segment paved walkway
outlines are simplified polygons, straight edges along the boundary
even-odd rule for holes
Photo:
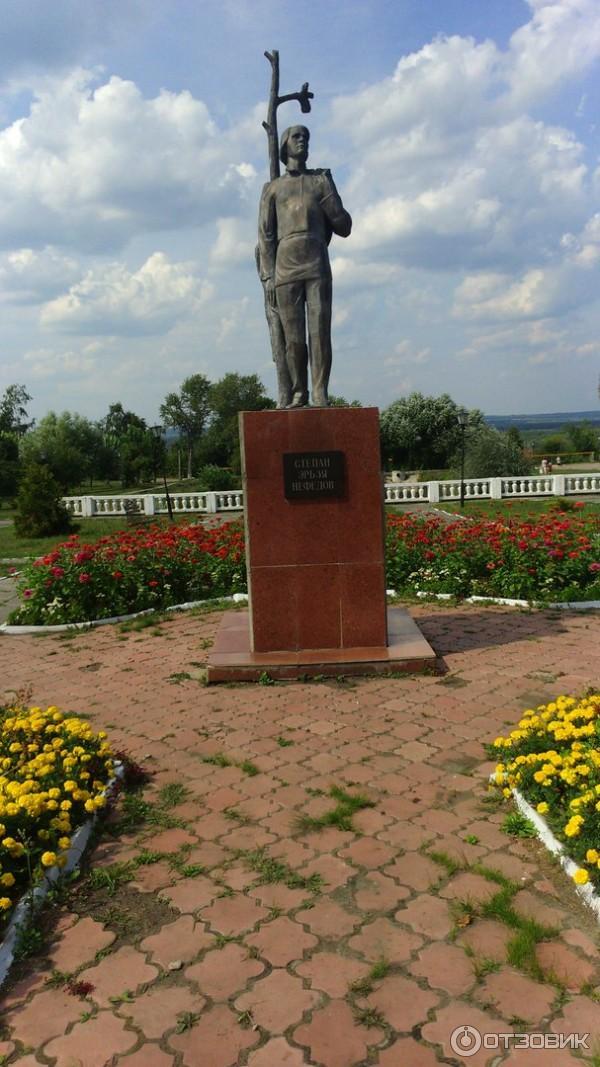
[[[522,709],[565,692],[579,692],[596,681],[600,617],[422,605],[413,612],[449,670],[443,678],[416,677],[270,686],[204,687],[200,674],[219,616],[181,616],[136,633],[107,628],[74,636],[0,637],[1,678],[6,690],[32,685],[32,700],[93,715],[93,723],[156,773],[144,796],[155,808],[137,809],[121,837],[103,839],[94,856],[94,869],[135,861],[78,888],[58,910],[47,945],[34,963],[24,966],[5,995],[0,1054],[23,1067],[237,1067],[299,1067],[302,1063],[330,1067],[429,1067],[456,1064],[556,1067],[583,1062],[566,1051],[490,1051],[492,1035],[525,1029],[557,1034],[600,1033],[598,928],[537,842],[509,838],[498,829],[504,814],[486,801],[487,764],[480,743],[512,725]],[[515,910],[557,928],[536,950],[533,977],[507,963],[507,944],[514,933],[499,915],[480,915],[499,885],[468,867],[478,863],[516,881]],[[366,792],[375,804],[353,815],[354,830],[299,828],[298,816],[319,816],[333,807],[330,785]],[[467,1025],[489,1034],[488,1047],[467,1058],[452,1051],[451,1033]],[[68,991],[67,976],[89,984],[85,998]]]

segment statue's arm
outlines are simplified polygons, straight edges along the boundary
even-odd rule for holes
[[[260,268],[260,275],[263,282],[274,278],[277,240],[275,196],[271,183],[267,183],[264,187],[261,197],[259,211],[258,241]]]
[[[350,235],[352,227],[352,219],[350,215],[345,209],[331,174],[329,170],[323,170],[321,178],[323,185],[323,193],[320,203],[334,233],[342,237],[346,237]]]

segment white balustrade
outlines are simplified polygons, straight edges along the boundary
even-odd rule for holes
[[[464,496],[466,500],[561,496],[595,494],[600,496],[600,472],[596,473],[498,477],[494,478],[470,478],[464,480]],[[167,498],[165,494],[123,494],[111,496],[71,496],[62,498],[69,512],[75,518],[98,516],[125,516],[124,500],[136,500],[139,511],[148,516],[168,514]],[[383,487],[384,503],[389,504],[432,503],[458,501],[461,495],[461,480],[456,478],[442,481],[416,482],[385,482]],[[219,512],[237,512],[243,510],[243,489],[222,491],[175,493],[169,495],[173,513],[213,514]]]

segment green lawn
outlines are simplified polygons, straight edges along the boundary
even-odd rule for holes
[[[559,498],[531,499],[466,501],[462,513],[471,518],[479,517],[488,519],[503,518],[510,518],[525,519],[529,517],[535,518],[556,510],[559,502]],[[587,515],[594,514],[600,517],[600,502],[572,496],[573,503],[581,499],[584,503],[584,507],[575,509],[571,513],[577,515]],[[460,504],[453,502],[441,502],[436,507],[446,512],[461,513]],[[396,510],[402,511],[401,507]]]

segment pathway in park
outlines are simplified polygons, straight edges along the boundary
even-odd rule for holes
[[[94,724],[155,773],[143,796],[157,805],[144,823],[140,804],[125,835],[102,838],[93,858],[96,883],[83,882],[56,911],[45,948],[15,974],[4,997],[0,1054],[21,1067],[230,1067],[379,1066],[422,1067],[456,1064],[556,1067],[599,1060],[576,1058],[569,1050],[522,1051],[489,1048],[496,1034],[526,1030],[555,1035],[600,1034],[600,973],[597,926],[565,878],[535,841],[508,837],[499,829],[505,813],[489,800],[483,742],[511,728],[523,709],[596,683],[600,616],[419,605],[413,612],[448,668],[444,676],[205,688],[200,673],[220,616],[181,616],[136,633],[109,627],[76,635],[0,637],[1,685],[8,691],[32,685],[31,700],[91,715]],[[499,906],[485,918],[480,913],[501,886],[488,872],[516,882],[513,906],[519,917],[531,916],[556,931],[535,949],[520,939],[529,974],[507,962],[507,945],[516,932],[504,923]],[[354,829],[301,829],[298,816],[319,817],[336,803],[327,793],[332,785],[368,794],[374,805],[353,815]],[[451,1034],[468,1026],[491,1037],[474,1056],[453,1052]],[[70,994],[64,982],[71,973],[90,984],[85,998]],[[114,868],[141,856],[157,862]],[[118,872],[133,879],[114,888]]]

